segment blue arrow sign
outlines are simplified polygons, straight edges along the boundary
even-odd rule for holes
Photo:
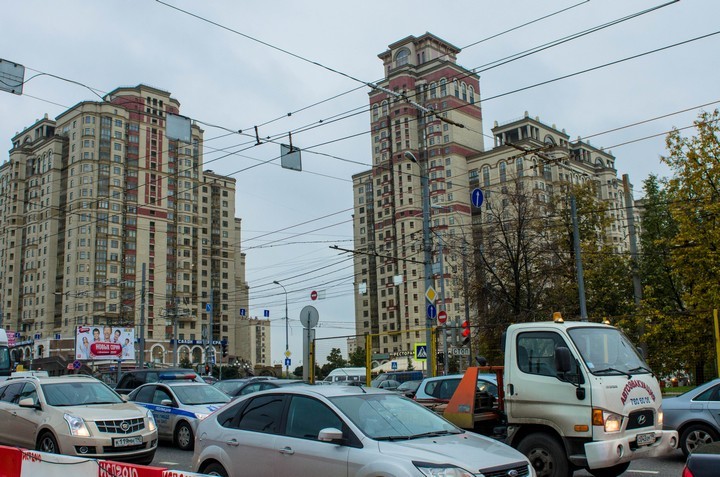
[[[476,208],[480,208],[483,202],[484,198],[481,189],[477,188],[472,191],[471,195],[471,199],[472,205]]]
[[[437,314],[437,310],[435,306],[436,305],[430,304],[428,305],[427,306],[427,316],[430,318],[435,318]]]
[[[270,311],[268,310],[264,310],[263,315],[264,313],[264,317],[269,317],[270,315]]]
[[[289,367],[291,364],[291,358],[285,358],[284,363],[286,367]]]
[[[239,313],[240,316],[246,316],[246,309],[242,308],[240,308]]]
[[[207,303],[205,308],[207,313],[212,311],[212,305],[211,303]]]

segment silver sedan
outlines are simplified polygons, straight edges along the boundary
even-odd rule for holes
[[[720,437],[720,379],[716,379],[676,397],[663,398],[664,428],[677,430],[680,437],[679,445],[686,457],[702,444],[717,441]]]

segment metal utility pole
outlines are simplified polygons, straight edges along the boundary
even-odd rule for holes
[[[277,285],[282,287],[285,295],[285,357],[286,363],[290,356],[289,345],[289,326],[288,303],[288,296],[286,287],[276,280],[272,282]],[[289,365],[286,364],[286,378],[289,378]]]
[[[140,355],[139,360],[141,369],[144,368],[145,359],[145,297],[146,269],[146,265],[145,263],[142,264],[141,281],[141,297],[140,320]]]
[[[438,242],[439,260],[439,267],[441,290],[441,305],[442,311],[446,311],[445,298],[444,262],[443,249],[443,241],[441,237]],[[449,361],[447,337],[447,320],[442,326],[442,338],[444,358],[443,362],[444,364],[444,375],[449,375]]]
[[[641,278],[639,272],[638,259],[637,236],[634,217],[634,206],[630,189],[629,176],[624,173],[623,178],[624,197],[626,209],[630,248],[632,264],[632,273],[635,305],[639,305],[642,298],[642,291]]]
[[[463,239],[463,279],[464,299],[465,321],[467,322],[470,332],[468,344],[469,353],[468,356],[468,368],[472,363],[472,326],[470,326],[470,312],[469,308],[468,283],[468,273],[467,266],[466,247],[467,243]]]
[[[573,240],[577,273],[578,287],[580,310],[580,317],[581,321],[588,321],[586,305],[583,267],[582,262],[579,234],[575,195],[571,194],[570,198],[571,210],[571,215],[573,231]]]
[[[214,300],[214,289],[211,284],[210,297],[210,307],[209,326],[207,334],[208,338],[208,344],[205,349],[206,357],[206,366],[209,366],[211,362],[210,360],[211,356],[211,349],[213,352],[213,358],[214,356],[213,331],[214,323],[214,315],[215,311]],[[212,285],[212,278],[211,283]]]

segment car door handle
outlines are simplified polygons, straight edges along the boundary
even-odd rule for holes
[[[281,454],[292,455],[295,453],[293,449],[289,447],[286,447],[279,449],[279,451]]]
[[[226,442],[227,445],[232,446],[239,446],[239,442],[238,440],[233,438],[227,441]]]

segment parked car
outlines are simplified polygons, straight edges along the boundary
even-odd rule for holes
[[[150,410],[154,416],[157,423],[159,438],[173,441],[176,446],[183,450],[191,450],[194,445],[194,438],[198,423],[231,400],[228,396],[213,386],[202,382],[197,382],[193,373],[187,373],[183,376],[175,375],[160,375],[160,381],[143,385],[137,388],[130,394],[129,399]]]
[[[430,407],[448,403],[455,392],[463,376],[462,374],[454,374],[456,375],[437,376],[424,379],[419,386],[416,392],[414,399],[420,403]],[[489,400],[496,400],[498,396],[497,379],[494,374],[478,374],[477,385],[478,391],[486,393]]]
[[[418,370],[414,370],[412,371],[391,371],[380,374],[371,381],[371,386],[380,388],[379,384],[384,381],[391,380],[403,383],[407,381],[416,380],[423,380],[423,372]]]
[[[230,477],[238,477],[248,472],[248,466],[238,463],[252,463],[252,475],[256,477],[338,475],[350,477],[384,475],[494,475],[535,476],[535,472],[527,459],[518,451],[496,440],[462,430],[420,405],[396,393],[367,387],[345,386],[291,386],[278,389],[271,389],[242,397],[200,423],[193,461],[194,472]]]
[[[200,377],[205,383],[210,384],[214,384],[219,381],[218,379],[211,375],[204,375]]]
[[[663,398],[663,404],[664,419],[663,428],[677,430],[679,437],[679,446],[687,457],[691,453],[700,445],[716,441],[720,438],[720,425],[718,420],[720,412],[720,379],[715,379],[679,396]]]
[[[23,377],[11,377],[0,385],[0,444],[38,450],[45,452],[100,459],[107,459],[145,464],[152,463],[157,447],[158,435],[156,423],[151,412],[132,403],[126,402],[105,383],[87,375],[73,375],[54,377],[27,375]]]
[[[422,381],[423,380],[414,380],[412,381],[407,381],[400,384],[395,390],[396,392],[400,393],[409,398],[414,398],[416,392]]]
[[[716,477],[718,474],[718,468],[720,468],[720,442],[715,442],[698,446],[688,457],[685,466],[683,470],[682,477]]]
[[[286,386],[301,385],[307,384],[300,380],[278,379],[267,379],[247,378],[243,379],[237,379],[221,381],[213,385],[229,396],[233,398],[267,389],[272,389]]]
[[[194,374],[191,370],[180,368],[158,369],[154,368],[144,369],[129,370],[123,374],[115,387],[115,391],[120,394],[128,394],[136,388],[143,384],[157,382],[161,374],[165,376],[176,375],[183,375]],[[204,382],[197,374],[195,379],[199,382]]]
[[[385,380],[381,382],[376,386],[379,389],[391,390],[396,390],[401,384],[400,382],[393,380]]]

